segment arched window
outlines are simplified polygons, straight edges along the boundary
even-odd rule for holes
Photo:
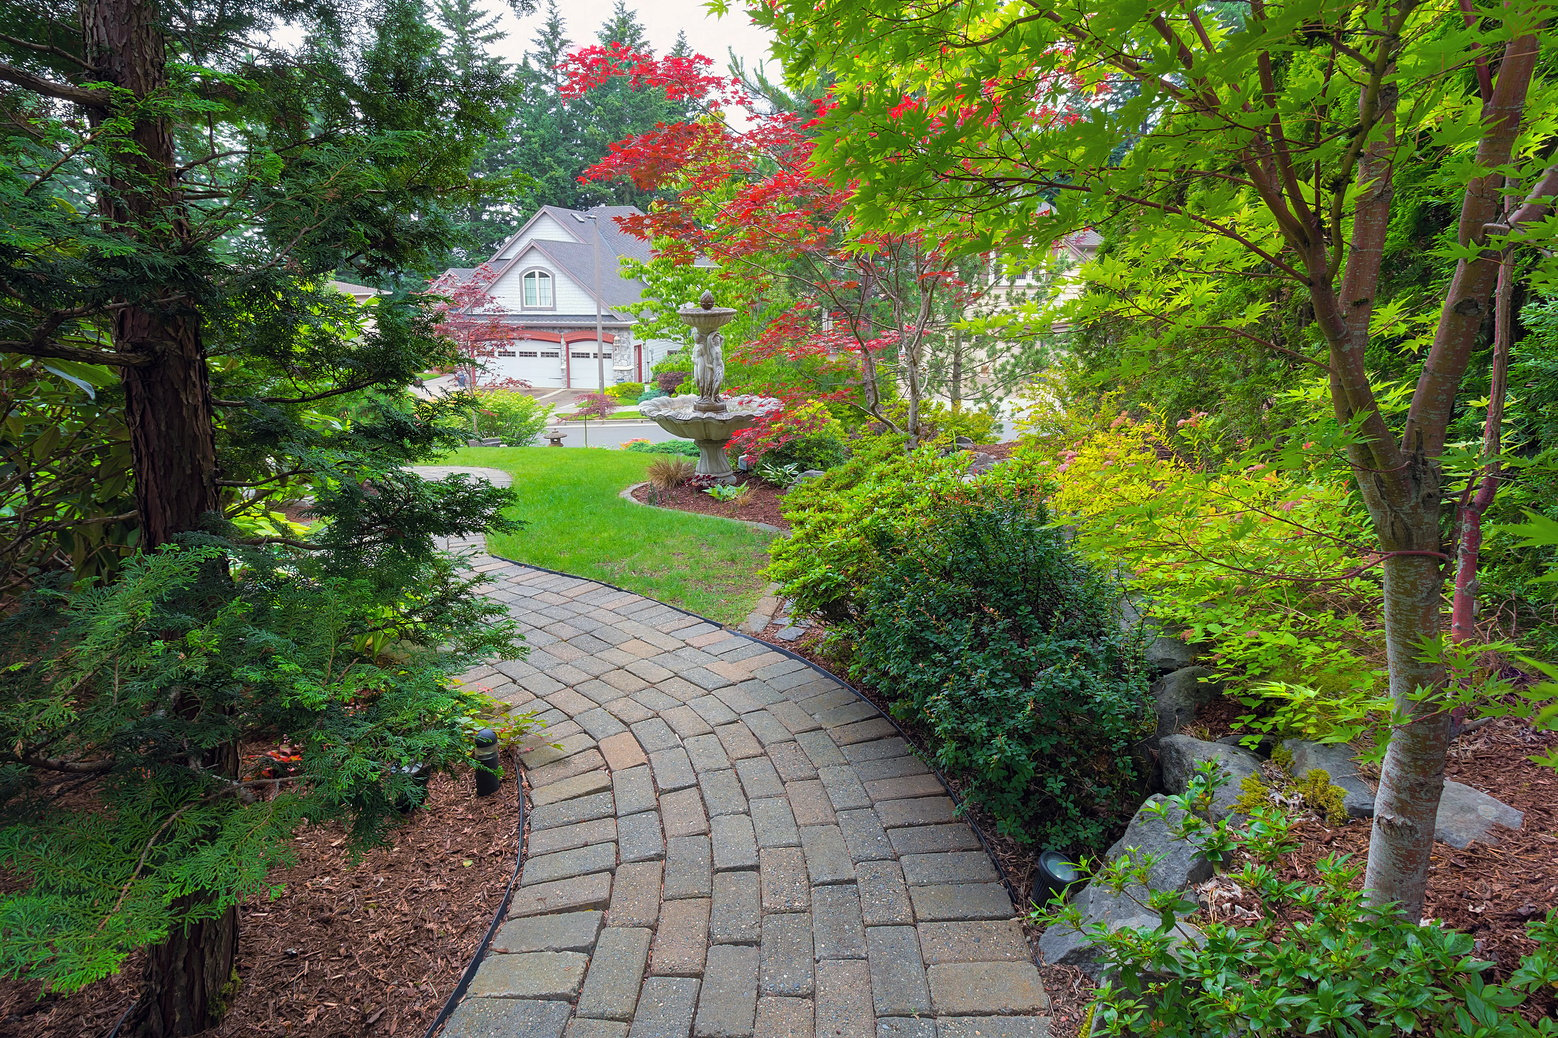
[[[523,297],[524,308],[550,308],[554,307],[552,275],[544,270],[529,270],[522,275]]]

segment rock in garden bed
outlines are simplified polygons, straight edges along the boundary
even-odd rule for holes
[[[296,844],[298,864],[271,877],[287,887],[278,899],[247,904],[242,908],[238,967],[242,983],[227,1019],[206,1036],[305,1035],[315,1038],[418,1038],[437,1015],[488,928],[515,867],[518,818],[513,784],[507,782],[496,796],[477,800],[468,774],[458,779],[440,775],[432,781],[428,803],[391,835],[392,845],[371,851],[353,866],[340,827],[320,826],[303,829]],[[0,1033],[10,1038],[79,1038],[106,1034],[133,998],[142,956],[134,955],[118,977],[102,981],[69,998],[37,998],[37,984],[0,982]]]

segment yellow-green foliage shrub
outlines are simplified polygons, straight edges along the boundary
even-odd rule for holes
[[[1373,711],[1382,683],[1381,591],[1367,518],[1355,497],[1337,435],[1244,450],[1231,457],[1212,442],[1204,414],[1176,425],[1104,411],[1063,416],[1044,437],[1028,440],[1017,453],[1030,478],[1048,478],[1056,485],[1051,504],[1058,517],[1075,524],[1079,547],[1094,559],[1116,565],[1149,599],[1152,618],[1171,634],[1208,646],[1221,673],[1250,689],[1259,681],[1323,690],[1324,696],[1274,696],[1268,705],[1287,712],[1278,725],[1316,738],[1356,735],[1356,727],[1331,732],[1316,706],[1339,700],[1363,704],[1351,715]]]

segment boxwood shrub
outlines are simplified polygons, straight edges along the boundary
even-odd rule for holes
[[[1151,723],[1147,684],[1139,640],[1123,636],[1110,610],[1119,590],[1077,557],[1037,504],[1001,500],[946,506],[912,537],[878,552],[878,569],[865,585],[854,620],[852,674],[889,699],[893,713],[930,736],[940,768],[963,779],[965,795],[985,808],[1002,832],[1020,841],[1077,852],[1099,852],[1137,805],[1138,767],[1129,750]]]

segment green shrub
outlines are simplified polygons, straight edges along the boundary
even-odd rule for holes
[[[673,440],[660,443],[651,443],[645,440],[633,440],[622,445],[623,450],[640,453],[665,454],[693,457],[698,456],[699,451],[695,443],[687,440]]]
[[[542,431],[551,420],[555,407],[550,404],[542,404],[525,393],[509,390],[484,390],[479,393],[477,408],[478,426],[482,435],[499,438],[509,447],[535,446]]]
[[[645,390],[645,384],[637,382],[624,382],[609,386],[605,391],[607,395],[618,401],[625,401],[630,398],[637,399]]]
[[[770,431],[761,441],[746,449],[748,453],[757,453],[765,462],[775,465],[798,465],[802,471],[810,469],[825,470],[841,465],[850,456],[843,427],[822,402],[811,402],[789,410],[773,423]]]
[[[930,738],[938,765],[963,779],[965,795],[989,811],[1003,835],[1079,852],[1100,850],[1130,814],[1138,773],[1128,748],[1141,736],[1150,712],[1140,643],[1123,639],[1111,612],[1118,591],[1075,556],[1040,508],[1001,502],[990,508],[968,503],[941,511],[931,526],[887,556],[864,590],[854,630],[852,675],[888,697],[894,715],[922,729]]]
[[[969,461],[966,453],[945,457],[933,446],[905,453],[902,436],[891,435],[857,441],[855,454],[843,465],[794,487],[784,498],[784,515],[791,527],[789,536],[773,542],[767,576],[780,584],[802,614],[815,614],[835,623],[849,619],[860,590],[882,558],[884,546],[895,544],[926,525],[937,506],[967,491],[962,481]]]
[[[640,404],[667,396],[668,392],[655,385],[651,385],[640,393],[636,399],[635,403]]]
[[[1558,1034],[1553,1018],[1527,1022],[1516,1009],[1534,993],[1558,984],[1558,911],[1527,927],[1538,946],[1501,985],[1483,977],[1494,964],[1476,959],[1474,938],[1431,922],[1421,925],[1393,906],[1365,905],[1355,882],[1359,869],[1334,854],[1317,863],[1315,882],[1286,881],[1282,857],[1296,846],[1280,813],[1262,808],[1244,827],[1206,826],[1190,812],[1212,779],[1202,773],[1186,793],[1170,800],[1185,812],[1179,836],[1244,851],[1245,863],[1228,877],[1259,903],[1240,925],[1197,919],[1195,939],[1176,918],[1197,908],[1178,891],[1144,892],[1150,864],[1129,855],[1104,867],[1093,881],[1135,900],[1165,921],[1153,929],[1082,924],[1076,908],[1058,906],[1036,914],[1036,920],[1052,926],[1079,926],[1102,952],[1107,979],[1094,994],[1092,1021],[1095,1035],[1240,1035],[1263,1038],[1315,1035],[1325,1038],[1387,1038],[1401,1034],[1450,1035],[1501,1038]]]

